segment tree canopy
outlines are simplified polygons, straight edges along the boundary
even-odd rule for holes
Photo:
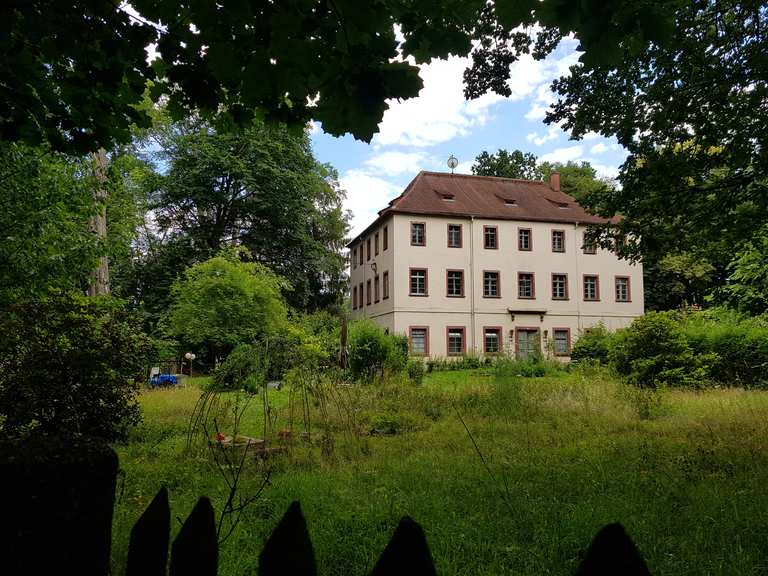
[[[484,150],[477,156],[471,169],[473,174],[484,176],[492,176],[519,179],[535,180],[541,178],[541,173],[537,165],[537,157],[532,153],[515,150],[510,153],[505,149],[500,149],[495,153],[490,154]]]
[[[579,163],[571,161],[564,163],[538,162],[538,157],[534,153],[517,150],[509,152],[505,149],[500,149],[495,153],[490,153],[483,151],[477,156],[471,169],[473,174],[485,176],[492,176],[517,179],[536,180],[548,180],[552,173],[559,172],[561,179],[561,190],[580,201],[588,195],[596,195],[608,188],[611,184],[604,179],[599,178],[596,171],[589,162],[583,161]]]
[[[241,251],[228,251],[210,259],[187,268],[183,277],[174,282],[172,289],[172,300],[164,321],[164,329],[167,335],[178,339],[181,344],[203,350],[209,354],[209,362],[229,353],[238,344],[252,342],[281,328],[286,320],[286,310],[281,294],[286,282],[260,263],[239,261]]]
[[[0,6],[2,60],[0,98],[0,139],[37,144],[46,140],[57,149],[84,152],[130,140],[131,125],[149,126],[149,113],[140,105],[147,86],[155,103],[163,99],[177,120],[198,112],[221,127],[249,123],[255,116],[300,126],[313,117],[331,134],[351,133],[358,138],[369,141],[388,106],[386,100],[415,97],[423,84],[408,56],[420,63],[452,54],[466,56],[478,41],[467,89],[474,96],[506,83],[494,80],[511,62],[509,52],[500,58],[490,50],[513,40],[515,45],[530,52],[534,36],[516,30],[540,22],[544,29],[536,38],[534,53],[540,58],[553,49],[558,39],[574,31],[589,58],[609,59],[620,40],[635,46],[663,38],[672,21],[668,4],[650,1],[585,2],[501,0],[490,6],[483,0],[443,0],[430,2],[290,0],[217,3],[170,0],[134,0],[123,10],[118,2],[81,0],[69,5],[52,0],[9,0]],[[146,49],[153,44],[158,57],[148,64]]]
[[[311,309],[339,303],[345,287],[345,260],[342,254],[349,216],[342,208],[344,193],[339,186],[335,170],[314,160],[306,133],[296,134],[284,127],[257,123],[240,131],[219,133],[206,123],[181,123],[166,125],[154,133],[154,145],[159,147],[153,160],[160,171],[146,181],[150,208],[154,218],[154,230],[144,237],[148,245],[141,248],[136,291],[155,312],[167,305],[166,293],[179,267],[208,259],[227,246],[245,246],[253,258],[289,281],[291,289],[286,295],[290,304],[300,309]]]
[[[0,143],[0,227],[3,231],[0,237],[0,305],[22,298],[47,295],[49,289],[80,290],[85,286],[98,257],[105,253],[119,266],[116,281],[120,281],[120,269],[126,264],[140,217],[138,202],[141,194],[136,184],[147,167],[135,158],[119,151],[112,154],[107,184],[109,194],[106,200],[95,203],[93,193],[95,185],[92,158],[69,156],[54,152],[48,147],[32,147],[21,144]],[[89,218],[106,203],[109,232],[105,243],[100,243],[89,227]]]

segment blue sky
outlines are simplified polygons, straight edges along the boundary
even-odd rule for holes
[[[554,79],[567,73],[569,67],[577,62],[576,40],[567,39],[543,63],[526,56],[513,65],[510,83],[512,94],[508,99],[489,93],[475,101],[466,101],[463,96],[462,74],[469,60],[460,58],[434,61],[420,68],[424,86],[419,97],[401,102],[392,101],[379,127],[379,132],[369,144],[354,140],[351,136],[337,138],[323,133],[321,126],[314,124],[311,137],[316,158],[322,162],[329,162],[338,169],[342,186],[347,192],[346,208],[352,211],[352,236],[364,229],[390,200],[398,195],[419,170],[447,170],[446,160],[452,154],[460,160],[456,172],[469,173],[473,160],[482,150],[495,151],[500,148],[533,152],[543,161],[589,160],[602,176],[613,177],[627,153],[613,141],[592,133],[580,141],[572,141],[558,126],[547,126],[543,121],[545,111],[554,98],[548,87]]]

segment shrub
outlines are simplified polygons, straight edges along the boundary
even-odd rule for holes
[[[556,360],[544,359],[540,357],[536,357],[528,360],[518,360],[512,357],[506,356],[502,356],[497,359],[494,366],[494,372],[497,378],[503,379],[509,377],[532,377],[553,376],[561,373],[567,369],[565,365]]]
[[[709,364],[709,375],[711,379],[725,386],[768,387],[768,321],[764,318],[745,318],[732,311],[716,309],[703,312],[690,312],[685,315],[682,327],[689,344],[696,354],[709,356],[713,359]]]
[[[0,432],[15,437],[33,433],[47,433],[60,436],[90,435],[110,440],[124,439],[129,427],[141,420],[136,395],[140,384],[147,376],[147,368],[153,355],[153,342],[141,331],[139,318],[125,309],[123,303],[111,297],[88,298],[74,293],[54,293],[42,299],[19,302],[6,309],[0,320]]]
[[[407,370],[409,378],[412,383],[416,385],[420,385],[422,384],[425,372],[425,367],[424,362],[420,359],[409,359],[407,365]]]
[[[607,363],[612,334],[607,329],[604,324],[601,323],[591,328],[580,333],[572,348],[571,357],[572,361],[581,361],[587,359],[596,360],[602,363]]]
[[[707,379],[706,363],[714,361],[713,355],[696,356],[688,343],[679,323],[679,314],[672,312],[650,312],[632,322],[629,328],[616,332],[610,349],[609,358],[618,373],[626,377],[632,383],[641,387],[654,388],[661,385],[673,387],[686,386],[701,386]]]
[[[217,390],[245,390],[254,393],[266,380],[268,372],[268,364],[266,360],[263,346],[259,344],[239,344],[213,374],[212,387]]]
[[[488,356],[482,358],[473,354],[468,354],[458,357],[452,357],[448,358],[438,357],[430,358],[427,362],[427,372],[448,371],[452,371],[470,369],[477,369],[487,365],[492,365],[495,361],[496,357]]]
[[[349,332],[349,363],[352,374],[357,378],[371,380],[376,376],[382,376],[386,370],[393,372],[399,372],[406,368],[407,356],[407,337],[387,334],[381,327],[371,320],[367,319],[362,319],[351,324]]]

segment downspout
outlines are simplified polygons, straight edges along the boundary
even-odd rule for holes
[[[474,270],[474,216],[470,216],[470,228],[469,232],[470,244],[470,260],[469,264],[470,272],[470,276],[469,283],[471,292],[470,297],[470,314],[471,322],[470,331],[472,347],[471,348],[473,354],[477,352],[475,333],[475,293]]]
[[[579,255],[578,230],[579,222],[574,222],[574,241],[575,257],[576,271],[575,286],[576,292],[575,296],[577,317],[577,323],[578,331],[581,332],[583,326],[582,322],[581,307],[581,300],[583,296],[583,280],[580,273],[579,262]],[[581,294],[579,291],[579,286],[582,287]],[[571,335],[572,339],[577,335]]]

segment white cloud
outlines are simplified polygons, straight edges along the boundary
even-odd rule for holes
[[[472,173],[471,169],[474,164],[474,160],[470,160],[468,161],[460,162],[456,167],[454,171],[455,173],[466,174],[470,174]]]
[[[593,132],[586,132],[582,138],[582,140],[586,141],[595,139],[600,137],[600,134]]]
[[[566,162],[579,159],[583,153],[583,146],[578,145],[568,147],[558,148],[549,153],[542,155],[539,159],[540,162],[555,162],[568,163]]]
[[[619,169],[616,167],[594,162],[590,162],[591,166],[595,169],[599,177],[604,178],[613,179],[617,177],[619,173]]]
[[[352,212],[352,216],[350,236],[354,237],[361,232],[376,218],[378,211],[386,207],[389,201],[398,196],[403,191],[402,187],[382,178],[374,176],[361,170],[349,170],[340,176],[340,185],[346,192],[347,196],[344,203],[344,208]]]
[[[525,114],[525,118],[530,121],[543,120],[546,114],[547,108],[548,110],[548,105],[537,103],[533,103],[529,111]]]
[[[601,142],[592,146],[590,150],[590,153],[595,154],[601,154],[607,151],[608,147],[605,143]]]
[[[422,169],[426,158],[425,154],[418,152],[402,152],[390,151],[378,154],[365,161],[366,165],[379,172],[391,175],[398,175],[404,173],[416,173]]]
[[[555,125],[548,126],[548,130],[540,136],[537,132],[529,133],[526,137],[527,141],[532,142],[537,146],[540,146],[549,141],[559,139],[561,131],[559,127]]]
[[[465,102],[463,94],[463,72],[469,63],[469,59],[453,57],[446,60],[436,60],[420,67],[420,75],[424,82],[424,87],[418,97],[402,101],[388,100],[389,107],[379,126],[379,132],[374,138],[374,144],[383,146],[395,144],[422,147],[433,145],[450,140],[458,136],[467,135],[472,127],[485,124],[489,120],[491,107],[504,98],[495,94],[487,94],[473,101]]]

